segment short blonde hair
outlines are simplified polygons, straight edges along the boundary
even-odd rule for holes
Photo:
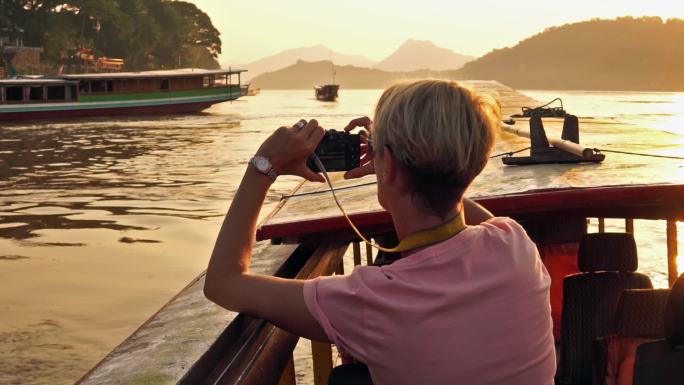
[[[496,128],[500,119],[498,104],[493,98],[480,94],[453,81],[439,80],[421,80],[395,84],[384,91],[376,106],[373,131],[373,146],[379,153],[388,147],[397,159],[404,165],[412,181],[413,192],[421,199],[427,208],[441,216],[446,215],[446,211],[461,199],[465,190],[486,165],[494,142]]]

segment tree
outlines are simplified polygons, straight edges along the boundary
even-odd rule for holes
[[[139,70],[188,66],[219,67],[216,59],[221,51],[220,33],[213,25],[209,16],[191,3],[183,1],[159,0],[0,0],[0,33],[23,38],[27,45],[42,46],[45,50],[44,58],[54,68],[58,68],[62,62],[80,48],[92,49],[97,55],[124,58],[128,69]]]

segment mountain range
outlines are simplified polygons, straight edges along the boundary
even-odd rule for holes
[[[275,71],[294,64],[299,60],[308,62],[331,61],[336,65],[343,66],[349,65],[357,67],[373,68],[388,71],[443,70],[460,68],[467,62],[476,59],[473,57],[456,53],[448,49],[436,46],[433,42],[409,39],[384,60],[377,62],[360,55],[345,54],[334,51],[323,45],[289,49],[242,66],[233,66],[247,69],[246,79],[254,78],[264,73]]]
[[[445,70],[455,70],[461,68],[465,64],[475,59],[475,57],[456,53],[448,49],[436,46],[433,42],[410,39],[403,44],[393,53],[385,59],[375,65],[374,68],[389,71],[399,71],[432,70],[440,71]]]
[[[277,71],[264,73],[252,79],[251,83],[252,87],[267,89],[304,89],[311,88],[315,85],[330,83],[332,74],[333,63],[326,61],[308,62],[300,60],[294,64]],[[373,68],[358,67],[349,65],[345,66],[334,65],[336,83],[347,89],[372,89],[383,88],[392,81],[403,78],[443,77],[445,73],[438,71],[421,70],[408,72],[397,72],[385,71]]]
[[[377,63],[360,55],[345,54],[334,51],[323,45],[314,46],[289,49],[247,64],[240,67],[248,70],[246,78],[253,78],[263,73],[275,71],[296,63],[298,60],[311,61],[331,60],[340,65],[352,65],[360,67],[372,67]]]
[[[377,67],[415,69],[416,65],[393,66],[394,54],[372,68],[348,65],[335,67],[337,73],[336,80],[342,89],[357,88],[383,88],[396,79],[431,77],[470,80],[496,80],[517,89],[607,90],[626,91],[684,91],[684,30],[684,19],[670,19],[664,21],[658,17],[623,17],[609,20],[596,19],[554,27],[523,40],[514,46],[494,50],[480,58],[466,63],[462,68],[457,69],[458,62],[454,61],[453,69],[441,71],[386,71]],[[303,89],[331,81],[332,63],[324,61],[309,62],[300,61],[281,69],[259,75],[252,80],[254,87]],[[402,46],[414,46],[413,42],[409,41]],[[446,68],[431,64],[431,68]]]

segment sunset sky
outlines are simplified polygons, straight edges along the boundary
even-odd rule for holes
[[[597,0],[541,1],[530,0],[500,1],[487,0],[469,1],[426,0],[416,1],[378,0],[346,0],[340,1],[318,0],[231,0],[190,0],[210,15],[214,24],[222,33],[223,54],[220,60],[222,64],[245,64],[287,49],[322,44],[338,52],[350,54],[360,54],[374,60],[381,60],[393,51],[408,38],[433,41],[437,45],[465,54],[480,56],[494,49],[514,45],[522,39],[542,31],[547,27],[594,18],[612,18],[620,16],[659,16],[663,18],[684,18],[684,2],[673,0]]]

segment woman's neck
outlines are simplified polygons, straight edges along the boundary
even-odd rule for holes
[[[416,206],[414,202],[409,203],[405,202],[397,206],[399,209],[391,211],[392,218],[397,236],[400,241],[410,235],[424,230],[436,227],[455,218],[459,214],[463,204],[460,202],[447,212],[445,216],[441,217],[422,208]]]

